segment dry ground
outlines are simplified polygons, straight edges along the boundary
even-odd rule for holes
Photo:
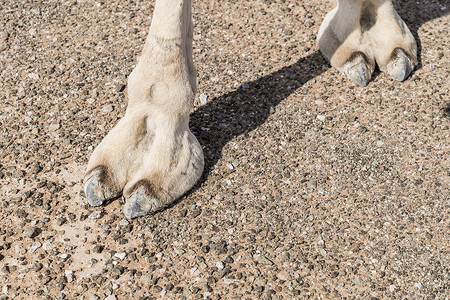
[[[123,115],[126,107],[126,80],[142,49],[153,11],[153,1],[97,1],[83,0],[61,1],[3,0],[0,7],[0,211],[0,299],[135,299],[148,298],[275,299],[333,298],[362,299],[446,299],[449,294],[449,176],[450,137],[448,0],[395,1],[400,13],[415,35],[420,46],[420,66],[408,80],[400,84],[377,72],[367,88],[357,86],[329,67],[317,50],[315,39],[321,21],[335,3],[316,0],[194,1],[195,34],[194,52],[199,84],[196,108],[191,117],[191,128],[205,149],[206,167],[203,177],[190,193],[165,211],[129,222],[123,219],[121,198],[99,209],[87,206],[79,183],[91,151]]]

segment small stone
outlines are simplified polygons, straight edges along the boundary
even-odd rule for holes
[[[122,275],[124,273],[125,269],[123,266],[116,266],[113,270],[113,272],[117,274],[118,275]]]
[[[394,285],[390,285],[389,288],[390,292],[394,292],[396,288],[396,286]]]
[[[102,214],[102,211],[101,210],[97,210],[93,212],[89,215],[89,218],[94,220],[96,219],[100,219]]]
[[[58,226],[62,226],[65,222],[66,224],[67,219],[63,217],[60,218],[59,217],[56,221],[56,225]]]
[[[93,294],[90,294],[87,299],[90,300],[100,300],[100,299],[97,295]]]
[[[207,102],[207,96],[204,94],[200,94],[200,96],[199,96],[201,104],[205,105]]]
[[[187,213],[187,209],[181,209],[179,212],[179,216],[182,217],[186,217]]]
[[[29,253],[32,254],[43,245],[39,242],[37,242],[33,244],[29,250]]]
[[[125,226],[129,225],[129,221],[125,219],[121,219],[123,220],[120,220],[119,225],[124,226]]]
[[[202,285],[202,287],[205,292],[209,292],[209,293],[213,291],[213,290],[210,285],[206,282],[205,281]]]
[[[65,294],[61,292],[62,293],[58,293],[56,296],[56,299],[59,300],[64,300],[66,296]]]
[[[225,278],[224,281],[225,284],[231,284],[235,282],[236,280],[235,279],[231,279]]]
[[[231,268],[228,266],[223,269],[216,272],[215,275],[218,278],[216,279],[221,279],[230,273]]]
[[[284,31],[285,35],[288,35],[289,36],[293,34],[293,31],[291,30],[286,30]]]
[[[115,91],[118,92],[123,92],[126,86],[125,84],[119,84],[115,86]]]
[[[21,209],[18,209],[16,212],[18,217],[23,218],[27,217],[28,215],[27,211],[26,213],[25,210]]]
[[[146,285],[150,285],[152,281],[152,275],[146,274],[144,275],[142,275],[140,279],[141,282]]]
[[[50,124],[49,127],[49,131],[53,132],[59,129],[60,128],[60,124],[58,123],[52,123],[54,124]]]
[[[114,295],[109,295],[109,296],[104,299],[106,300],[117,300],[117,297]]]
[[[175,248],[174,251],[175,254],[180,255],[184,254],[185,252],[183,249]]]
[[[2,293],[4,294],[8,294],[10,286],[8,285],[4,285],[2,289]]]
[[[197,208],[198,209],[194,209],[191,213],[190,215],[194,218],[195,218],[201,214],[201,209]]]
[[[39,173],[42,169],[42,167],[38,164],[34,164],[31,169],[31,171],[34,175],[35,174]]]
[[[315,131],[311,129],[312,130],[308,130],[305,134],[305,135],[310,137],[315,135],[317,133]]]
[[[51,277],[50,277],[46,275],[47,276],[43,276],[41,280],[41,282],[44,286],[45,285],[49,282],[51,281]]]
[[[259,255],[255,257],[259,263],[263,264],[264,265],[273,265],[273,262],[264,256],[263,255]]]
[[[216,263],[216,267],[220,270],[224,269],[225,266],[223,262],[220,261]]]
[[[40,270],[43,268],[43,264],[38,262],[34,262],[32,267],[35,272],[41,271]]]
[[[256,285],[254,288],[254,290],[258,293],[262,293],[264,290],[264,286],[262,286]]]
[[[115,252],[114,257],[116,257],[122,260],[126,257],[126,253],[124,252],[122,253],[116,253]]]
[[[39,228],[35,226],[31,226],[24,230],[24,235],[30,238],[34,238],[35,237],[40,233],[40,229]]]
[[[201,249],[202,251],[202,252],[206,254],[207,253],[210,251],[210,246],[206,245],[204,247],[203,245]]]
[[[331,278],[335,278],[338,277],[339,273],[340,272],[335,271],[330,274]]]
[[[424,182],[423,181],[422,179],[419,179],[415,181],[414,184],[416,186],[420,185]]]
[[[416,116],[411,116],[407,119],[412,122],[417,122],[417,120],[418,120]]]
[[[102,110],[103,112],[108,113],[113,111],[114,109],[113,105],[107,105],[103,107]]]
[[[53,244],[49,241],[45,241],[47,242],[44,242],[43,247],[44,250],[49,250],[53,248]]]
[[[34,80],[38,80],[40,76],[39,75],[38,73],[29,73],[28,76],[29,78]]]
[[[305,26],[309,28],[313,26],[314,24],[314,22],[312,20],[308,19],[305,21]]]
[[[96,245],[93,250],[94,250],[95,253],[101,253],[103,251],[104,247],[101,245]]]

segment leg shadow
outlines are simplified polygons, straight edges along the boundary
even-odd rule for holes
[[[204,147],[205,163],[205,170],[202,181],[206,180],[210,171],[221,157],[223,147],[235,137],[247,134],[258,127],[266,121],[270,114],[270,110],[301,87],[308,81],[324,72],[326,64],[325,60],[317,50],[316,52],[298,61],[275,72],[251,82],[241,85],[237,90],[214,99],[191,114],[190,128]]]

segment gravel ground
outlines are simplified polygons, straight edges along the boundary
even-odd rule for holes
[[[398,10],[419,41],[420,66],[408,80],[399,84],[378,71],[368,87],[358,87],[329,67],[319,53],[315,40],[321,21],[335,3],[320,0],[194,1],[194,60],[199,72],[196,107],[191,117],[191,128],[204,148],[206,163],[205,174],[192,191],[171,207],[152,216],[126,221],[121,211],[122,198],[98,209],[87,206],[80,183],[91,151],[123,115],[126,108],[126,80],[140,54],[149,27],[154,1],[137,0],[96,2],[85,0],[59,1],[3,0],[0,9],[0,199],[0,299],[143,299],[152,298],[183,299],[288,299],[292,298],[403,299],[449,299],[449,189],[450,121],[448,5],[447,0],[397,1]]]

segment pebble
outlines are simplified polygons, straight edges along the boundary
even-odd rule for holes
[[[38,262],[34,262],[36,263],[33,263],[32,269],[36,272],[40,271],[43,267],[43,264]]]
[[[182,249],[176,248],[174,248],[174,253],[178,255],[181,255],[185,253],[186,252]]]
[[[102,214],[102,211],[100,210],[95,210],[97,211],[93,211],[89,216],[89,218],[94,220],[96,219],[100,219]]]
[[[2,293],[4,294],[8,294],[10,286],[8,285],[4,285],[2,289]]]
[[[307,136],[313,136],[317,133],[315,131],[311,129],[312,130],[308,130],[305,134]]]
[[[144,275],[142,275],[140,279],[141,282],[146,285],[150,285],[152,280],[152,275],[146,274]]]
[[[220,261],[216,263],[216,267],[220,270],[224,269],[225,267],[224,263]]]
[[[52,123],[54,124],[50,124],[49,127],[49,131],[53,132],[59,129],[60,128],[60,124],[58,123]]]
[[[42,169],[42,167],[38,164],[34,164],[31,169],[31,171],[34,175],[35,174],[39,173]]]
[[[43,245],[39,242],[34,243],[31,247],[30,246],[29,253],[32,254]]]
[[[200,96],[199,96],[201,104],[203,104],[203,105],[207,104],[207,96],[204,94],[200,94]]]
[[[125,219],[122,219],[122,221],[121,219],[119,223],[121,226],[125,226],[129,225],[129,221]]]
[[[117,300],[117,297],[114,295],[110,295],[108,296],[103,300]]]
[[[38,80],[40,76],[39,75],[38,73],[29,73],[28,76],[29,78],[34,80]]]
[[[40,229],[39,228],[35,226],[31,226],[26,229],[25,228],[24,235],[30,238],[34,238],[35,237],[40,233]]]
[[[43,247],[44,250],[49,250],[53,248],[53,244],[49,241],[45,241],[47,242],[44,242]]]
[[[58,226],[62,226],[65,222],[66,224],[67,219],[63,217],[60,218],[59,217],[56,221],[56,225]]]
[[[26,250],[21,246],[23,245],[18,244],[14,246],[15,253],[21,255],[25,254],[26,252]]]
[[[225,284],[231,284],[235,282],[237,280],[233,279],[225,278],[224,281]]]
[[[269,259],[266,257],[262,255],[255,255],[256,260],[260,263],[264,265],[273,265],[273,262]]]
[[[119,84],[115,86],[115,90],[116,92],[120,92],[124,91],[124,90],[126,86],[125,84]]]
[[[69,254],[65,253],[61,254],[60,253],[60,258],[64,260],[68,258],[69,256]]]
[[[66,296],[65,294],[61,292],[62,293],[58,293],[56,296],[56,299],[59,300],[64,300]]]
[[[114,257],[116,257],[122,260],[126,257],[126,253],[124,252],[122,253],[116,253],[115,252]]]
[[[103,107],[102,110],[103,112],[108,113],[113,111],[114,109],[113,105],[107,105]]]

